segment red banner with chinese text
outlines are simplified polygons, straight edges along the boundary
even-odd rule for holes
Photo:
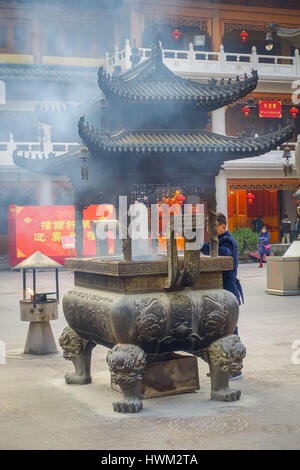
[[[267,100],[259,100],[259,117],[276,118],[281,118],[282,116],[282,106],[281,101]]]
[[[37,251],[39,251],[48,256],[63,264],[64,259],[71,256],[71,249],[63,249],[62,237],[67,236],[75,236],[75,213],[74,206],[21,206],[11,205],[9,208],[9,222],[8,226],[9,242],[9,262],[12,267]],[[95,237],[91,227],[91,220],[112,219],[114,215],[112,205],[94,205],[86,208],[83,212],[83,217],[84,237],[83,248],[84,256],[96,256],[96,248]],[[110,236],[109,241],[109,253],[113,254],[113,240]],[[73,254],[75,257],[75,249]]]

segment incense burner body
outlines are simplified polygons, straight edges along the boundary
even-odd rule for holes
[[[63,306],[66,319],[70,327],[80,336],[84,339],[111,348],[118,343],[127,344],[134,344],[142,348],[146,354],[159,354],[176,351],[186,351],[190,352],[206,347],[213,341],[223,336],[233,333],[237,323],[239,310],[235,297],[229,292],[222,289],[185,289],[181,291],[169,292],[159,291],[135,293],[123,293],[79,286],[75,284],[74,288],[66,293],[63,300]]]
[[[65,329],[60,341],[66,358],[73,360],[75,367],[75,375],[65,376],[68,383],[87,383],[91,381],[89,366],[92,348],[98,343],[109,348],[107,359],[110,369],[113,383],[119,385],[124,394],[125,400],[114,404],[115,411],[139,411],[141,404],[136,387],[140,387],[144,368],[148,362],[161,360],[176,351],[185,351],[200,357],[210,363],[213,353],[209,348],[224,338],[229,338],[228,351],[237,347],[236,360],[232,361],[231,370],[241,369],[241,356],[245,353],[236,343],[237,336],[232,334],[238,321],[239,308],[236,298],[229,292],[222,288],[222,270],[232,268],[232,258],[203,258],[199,279],[193,287],[174,291],[166,291],[164,287],[167,275],[167,263],[154,261],[143,262],[105,261],[95,259],[75,260],[67,260],[66,266],[75,271],[75,287],[65,294],[63,301],[64,313],[70,328]],[[223,358],[222,368],[230,356],[221,346]],[[237,399],[232,392],[227,393],[227,399]]]

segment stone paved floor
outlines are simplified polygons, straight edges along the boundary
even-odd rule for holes
[[[64,360],[60,354],[50,358],[23,358],[17,354],[24,345],[28,324],[19,320],[18,300],[22,294],[20,273],[0,272],[0,340],[5,341],[9,358],[6,365],[0,365],[0,449],[216,449],[300,449],[300,365],[294,365],[291,360],[293,341],[300,340],[300,306],[299,297],[277,297],[264,294],[266,282],[266,268],[258,270],[256,263],[240,265],[239,275],[245,291],[246,304],[241,309],[239,325],[242,340],[247,347],[247,355],[244,365],[244,379],[230,385],[242,389],[241,401],[232,403],[220,403],[209,401],[210,384],[206,374],[208,369],[206,364],[199,360],[201,388],[200,392],[157,399],[144,400],[144,411],[135,415],[121,415],[113,413],[111,403],[119,394],[110,389],[108,369],[106,363],[106,349],[100,346],[95,349],[93,355],[93,383],[85,386],[66,385],[63,378],[65,371],[72,371],[72,364]],[[65,272],[60,275],[61,294],[73,284],[72,273]],[[40,288],[52,289],[52,276],[48,273],[42,273],[38,280]],[[57,340],[66,323],[60,310],[60,319],[51,323]]]

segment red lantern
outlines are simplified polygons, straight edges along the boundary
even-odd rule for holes
[[[172,32],[173,39],[176,41],[178,41],[182,33],[177,29],[174,29]]]
[[[247,32],[243,30],[240,34],[241,39],[244,44],[246,42],[248,37],[248,33]]]
[[[254,194],[252,194],[251,192],[247,194],[246,197],[247,201],[249,205],[252,205],[255,198]]]
[[[294,119],[296,118],[299,111],[295,106],[293,107],[289,110],[289,111],[292,116]]]
[[[250,108],[248,106],[244,106],[242,110],[242,113],[243,111],[245,117],[248,117],[250,112]]]
[[[183,205],[185,200],[186,200],[185,196],[184,196],[180,194],[180,195],[176,197],[176,202],[178,202],[182,207]]]

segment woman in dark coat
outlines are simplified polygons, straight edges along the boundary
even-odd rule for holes
[[[264,255],[269,256],[271,252],[270,249],[270,234],[266,226],[263,226],[261,232],[260,232],[258,237],[259,243],[259,249],[260,259],[259,268],[263,268],[263,259]]]

